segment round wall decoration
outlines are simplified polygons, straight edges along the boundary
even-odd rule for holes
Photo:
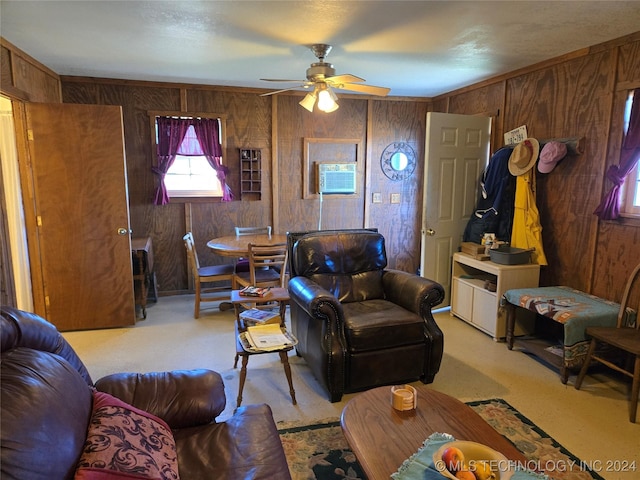
[[[390,179],[394,181],[398,181],[406,179],[410,177],[415,169],[416,165],[416,159],[415,152],[409,144],[402,142],[395,142],[388,145],[382,153],[380,162],[383,173]]]

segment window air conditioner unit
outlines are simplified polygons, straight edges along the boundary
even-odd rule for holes
[[[318,163],[318,193],[329,194],[352,194],[356,192],[357,166],[355,163]]]

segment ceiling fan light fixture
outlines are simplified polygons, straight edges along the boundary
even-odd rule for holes
[[[299,103],[301,106],[310,112],[313,112],[313,109],[317,98],[315,90],[314,91],[306,94],[306,95]]]
[[[260,79],[265,81],[278,82],[293,82],[299,85],[261,94],[262,97],[300,88],[308,89],[314,87],[313,93],[306,96],[299,104],[312,113],[317,100],[317,108],[324,112],[332,112],[338,109],[337,97],[330,87],[346,90],[350,90],[371,95],[385,96],[389,93],[390,89],[386,87],[381,87],[364,84],[365,80],[352,74],[345,74],[337,75],[332,64],[325,62],[325,59],[332,47],[327,44],[316,44],[309,46],[319,62],[313,62],[306,71],[306,80]]]
[[[337,97],[333,91],[328,87],[324,87],[326,88],[322,88],[318,94],[318,109],[324,112],[329,113],[333,112],[339,108],[337,101]]]

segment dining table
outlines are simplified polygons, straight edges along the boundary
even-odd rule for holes
[[[247,257],[249,252],[248,247],[249,244],[269,245],[286,244],[288,236],[280,234],[249,234],[247,235],[232,235],[219,237],[212,239],[207,242],[207,246],[213,252],[221,256],[238,258]],[[228,310],[234,307],[232,302],[225,302],[220,303],[220,310]]]
[[[247,235],[233,235],[220,237],[212,239],[207,242],[207,247],[211,249],[214,253],[227,257],[244,257],[248,256],[248,244],[254,244],[267,245],[286,244],[287,240],[287,236],[283,234],[251,234]]]

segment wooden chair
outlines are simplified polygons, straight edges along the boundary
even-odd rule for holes
[[[595,360],[623,374],[632,378],[631,395],[629,407],[629,420],[635,424],[640,384],[640,317],[640,301],[635,311],[635,326],[625,325],[626,320],[629,316],[628,308],[633,288],[640,285],[640,263],[633,271],[626,284],[618,315],[616,327],[588,327],[585,334],[592,339],[583,365],[576,380],[575,388],[579,389],[586,374],[591,360]],[[631,357],[635,357],[632,371],[618,365],[596,352],[598,343],[614,347],[624,352]],[[640,295],[636,288],[635,295]]]
[[[272,232],[272,226],[260,227],[239,227],[235,226],[235,233],[237,237],[251,235],[266,235],[271,236]],[[236,272],[249,272],[249,264],[248,259],[240,257],[236,262]]]
[[[229,281],[233,286],[235,267],[229,264],[208,266],[201,267],[198,258],[193,237],[192,232],[187,232],[183,238],[191,271],[194,279],[195,287],[195,295],[194,318],[199,318],[200,306],[200,302],[208,302],[226,300],[230,299],[230,295],[213,297],[204,295],[206,294],[231,289],[227,286],[221,287],[211,287],[203,289],[201,284],[210,282]]]
[[[286,288],[286,265],[288,261],[287,247],[286,243],[270,245],[263,245],[248,243],[248,250],[249,272],[236,272],[234,279],[234,289],[250,285],[264,287],[272,286]]]
[[[286,242],[281,244],[268,245],[248,244],[249,258],[249,272],[235,272],[233,283],[233,290],[248,286],[269,287],[279,287],[286,290],[288,254]],[[246,298],[240,305],[235,305],[237,314],[240,307],[247,308],[256,308],[257,304],[261,304],[261,308],[271,308],[273,303],[278,303],[283,323],[286,307],[288,300],[288,295],[286,299],[280,299],[276,302],[272,302],[266,298],[261,298],[260,301],[251,297]]]
[[[263,234],[271,236],[272,230],[272,226],[267,226],[265,227],[235,227],[235,232],[236,236],[252,235]]]

